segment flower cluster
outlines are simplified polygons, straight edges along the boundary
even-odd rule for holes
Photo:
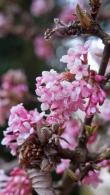
[[[89,47],[87,42],[86,44],[82,45],[78,43],[76,47],[69,49],[67,55],[63,56],[60,61],[66,63],[67,63],[67,71],[60,73],[52,69],[49,71],[43,71],[42,76],[36,77],[36,92],[39,102],[41,102],[41,114],[36,109],[31,111],[27,111],[22,104],[12,107],[10,114],[8,125],[10,125],[4,133],[4,138],[2,144],[10,148],[12,154],[15,155],[19,154],[20,163],[25,167],[24,163],[28,167],[36,167],[36,165],[44,171],[45,167],[50,170],[52,166],[57,164],[56,169],[57,173],[62,173],[65,169],[69,167],[70,161],[69,159],[60,159],[62,161],[59,161],[59,157],[55,157],[56,151],[54,148],[54,155],[53,152],[53,146],[51,141],[54,136],[58,136],[59,132],[59,128],[63,129],[60,133],[60,138],[59,142],[62,148],[67,148],[72,151],[77,145],[77,137],[79,136],[81,128],[81,122],[74,117],[76,112],[80,111],[84,113],[87,117],[90,117],[97,112],[99,112],[99,106],[102,105],[105,99],[106,95],[104,91],[101,87],[101,83],[104,81],[104,77],[98,74],[93,70],[91,70],[88,64],[88,51]],[[11,89],[13,83],[9,76],[4,78],[3,86],[6,90]],[[98,182],[98,176],[90,173],[87,178],[85,178],[84,183],[93,183],[93,177],[95,177]],[[53,154],[53,157],[48,159],[46,154],[50,155]],[[58,125],[56,130],[51,128],[56,124]]]
[[[110,104],[109,97],[106,101],[106,95],[108,91],[109,79],[106,74],[108,70],[107,61],[110,65],[109,56],[105,51],[109,50],[109,35],[104,32],[95,20],[100,4],[100,0],[90,0],[90,12],[83,10],[79,4],[83,5],[82,0],[75,0],[72,6],[64,5],[61,14],[57,13],[60,19],[55,19],[55,24],[51,30],[48,28],[45,34],[46,40],[52,36],[62,36],[77,35],[82,33],[87,34],[96,35],[102,38],[96,40],[92,37],[84,39],[78,37],[76,42],[71,41],[72,46],[68,49],[67,54],[62,56],[60,60],[63,71],[59,72],[52,69],[49,71],[43,71],[41,76],[36,77],[36,97],[30,95],[28,90],[26,78],[23,72],[11,70],[6,74],[1,77],[0,96],[0,125],[4,124],[5,120],[9,117],[7,130],[3,132],[4,136],[1,144],[10,149],[12,155],[17,156],[20,166],[24,169],[18,168],[14,169],[8,177],[1,169],[0,174],[0,195],[26,195],[32,195],[32,186],[39,195],[39,192],[48,194],[48,190],[53,193],[53,190],[50,171],[55,168],[56,172],[61,174],[67,169],[67,174],[74,178],[75,182],[79,182],[85,185],[92,185],[96,187],[98,183],[103,182],[100,178],[100,168],[108,168],[110,163],[110,148],[103,149],[109,144],[107,143],[101,148],[105,140],[101,142],[101,137],[98,133],[100,127],[100,132],[107,123],[106,128],[110,128],[109,122],[110,118],[110,113],[109,108]],[[10,33],[16,34],[28,39],[33,42],[36,55],[46,61],[51,61],[56,62],[53,52],[54,46],[50,40],[47,43],[39,33],[43,24],[36,27],[36,21],[41,18],[46,17],[45,13],[52,11],[55,4],[55,10],[59,11],[61,1],[56,3],[54,0],[32,0],[31,7],[24,11],[19,4],[15,3],[15,5],[9,3],[9,8],[3,5],[3,8],[7,14],[0,13],[0,36]],[[35,102],[38,100],[40,104],[39,111],[36,109],[28,111],[25,107],[26,103],[30,99]],[[69,45],[68,39],[62,43]],[[16,24],[15,16],[20,19]],[[60,46],[57,55],[62,51]],[[99,68],[99,64],[101,64],[100,70],[96,73]],[[103,53],[102,63],[101,63],[102,51]],[[109,133],[105,133],[108,137],[109,141]],[[9,15],[10,9],[13,13]],[[32,179],[30,183],[28,176]],[[104,118],[104,122],[99,119]],[[100,141],[100,145],[98,146],[98,141]],[[27,176],[24,170],[29,174]],[[96,67],[92,67],[95,63]],[[94,148],[98,150],[94,152]],[[10,16],[9,21],[7,16]],[[27,12],[30,10],[31,14]],[[14,27],[12,33],[12,26]]]
[[[24,101],[24,97],[28,94],[28,88],[25,74],[20,70],[10,70],[5,74],[3,75],[1,79],[0,96],[0,125],[3,125],[8,117],[9,115],[9,111],[12,106]]]
[[[10,194],[16,195],[14,194],[24,195],[29,194],[27,195],[32,195],[32,192],[31,183],[26,173],[23,169],[19,168],[16,168],[11,171],[9,176],[7,176],[1,169],[0,174],[0,195],[12,195]]]
[[[32,111],[28,111],[24,108],[22,104],[18,104],[17,106],[13,106],[10,112],[9,122],[8,123],[9,127],[7,129],[4,133],[5,137],[2,142],[3,145],[5,145],[11,149],[11,152],[14,156],[17,152],[17,150],[19,146],[23,144],[26,139],[34,132],[36,128],[35,124],[39,122],[40,123],[41,118],[42,120],[43,113],[39,114],[36,109]]]
[[[70,72],[62,73],[60,74],[53,70],[49,71],[51,72],[45,71],[42,73],[42,77],[37,77],[36,82],[37,80],[36,89],[36,93],[39,97],[38,96],[38,100],[42,103],[41,106],[42,111],[48,111],[49,109],[50,113],[48,115],[48,121],[50,118],[50,122],[53,120],[57,122],[62,121],[63,121],[70,118],[72,113],[76,112],[79,109],[86,112],[87,116],[89,117],[98,111],[98,106],[102,104],[103,103],[106,96],[104,91],[102,90],[100,86],[100,82],[104,79],[103,77],[99,76],[93,71],[85,70],[85,66],[82,65],[82,71],[81,75],[83,78],[77,80],[75,77],[76,73],[75,74]]]

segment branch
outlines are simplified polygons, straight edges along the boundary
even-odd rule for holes
[[[103,76],[104,75],[105,75],[106,70],[110,56],[110,43],[109,40],[107,46],[106,44],[103,52],[103,55],[102,60],[100,65],[99,74]]]
[[[108,148],[106,149],[98,155],[97,156],[94,161],[96,163],[100,163],[101,161],[110,159],[110,148]]]
[[[51,29],[47,29],[47,30],[44,35],[44,38],[48,40],[49,38],[50,40],[53,35],[54,35],[58,37],[60,36],[60,37],[77,36],[81,35],[94,36],[101,38],[103,42],[105,45],[109,43],[110,41],[110,36],[106,33],[105,33],[97,22],[91,19],[91,26],[90,24],[89,28],[85,28],[81,25],[79,21],[71,22],[73,23],[66,25],[68,24],[64,24],[64,22],[63,22],[58,19],[57,18],[57,22],[55,27]]]

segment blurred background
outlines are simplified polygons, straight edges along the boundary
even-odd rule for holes
[[[28,104],[29,100],[26,104],[27,108],[31,109],[39,106],[34,98],[35,92],[35,80],[37,76],[41,74],[42,71],[47,70],[51,68],[61,71],[65,67],[59,61],[62,55],[66,53],[68,48],[73,45],[73,37],[57,39],[57,38],[48,41],[44,40],[44,33],[46,29],[53,26],[54,18],[59,18],[67,24],[73,20],[74,20],[75,8],[78,2],[83,8],[89,9],[89,5],[88,0],[25,0],[0,0],[0,86],[0,93],[3,89],[3,82],[7,80],[6,75],[10,74],[9,70],[15,70],[15,77],[19,74],[18,70],[22,70],[23,75],[18,76],[21,81],[25,76],[25,83],[28,84],[29,89],[29,93],[33,96],[33,101]],[[80,188],[76,186],[74,192],[71,193],[76,195],[80,194],[89,195],[100,193],[100,195],[110,195],[110,188],[108,182],[110,180],[110,176],[105,172],[102,173],[103,177],[107,178],[103,184],[103,185],[100,184],[97,190],[95,190],[88,188]],[[110,0],[102,0],[102,6],[98,18],[103,28],[108,32],[110,31]],[[0,161],[1,167],[4,162],[12,162],[13,158],[5,147],[0,146]],[[5,122],[0,124],[0,141],[3,136],[3,131],[7,126],[7,121],[8,117],[6,117]],[[4,114],[3,113],[4,96],[2,92],[0,95],[0,115]],[[14,101],[14,104],[20,102],[21,102],[22,98],[17,101],[18,102]],[[24,93],[23,102],[26,97],[27,93]],[[55,180],[60,177],[54,175]],[[10,105],[14,105],[11,102]],[[5,111],[5,113],[9,111]],[[6,104],[6,98],[5,101]]]

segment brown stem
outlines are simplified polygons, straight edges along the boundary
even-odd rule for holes
[[[105,48],[104,48],[102,60],[100,66],[99,73],[100,75],[104,75],[105,74],[108,63],[110,56],[110,44],[105,45]]]
[[[61,158],[65,159],[69,159],[73,161],[75,160],[76,156],[76,152],[74,151],[69,150],[71,149],[64,149],[59,145],[57,145],[56,148],[58,152],[58,154],[60,157]]]
[[[93,159],[92,160],[84,169],[81,173],[80,177],[80,181],[84,179],[83,178],[87,175],[90,170],[94,170],[95,169],[93,168],[98,166],[96,165],[104,160],[110,160],[110,148],[105,149],[103,152],[102,152],[98,154],[95,154]]]
[[[110,148],[106,148],[108,149],[104,149],[106,150],[102,152],[98,155],[97,156],[94,161],[95,163],[99,163],[104,160],[110,159]]]

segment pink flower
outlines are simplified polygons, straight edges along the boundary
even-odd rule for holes
[[[94,113],[99,112],[99,110],[97,106],[98,105],[102,105],[103,104],[106,97],[106,95],[104,91],[100,88],[100,86],[95,85],[92,90],[92,94],[89,100],[88,104],[86,108],[86,111],[87,115],[93,115]]]
[[[46,71],[42,73],[42,76],[37,78],[36,81],[37,81],[36,88],[36,94],[38,95],[38,99],[41,103],[41,107],[42,111],[46,111],[49,110],[49,112],[47,119],[49,123],[53,123],[53,121],[57,123],[63,122],[70,119],[72,114],[78,110],[79,109],[83,111],[87,114],[88,117],[97,112],[98,111],[98,107],[100,104],[101,106],[104,101],[106,96],[104,91],[103,91],[100,86],[100,82],[104,79],[101,76],[97,78],[96,75],[98,74],[94,73],[94,76],[89,70],[88,75],[88,76],[85,80],[85,76],[87,73],[85,67],[81,74],[82,78],[81,80],[76,80],[76,75],[75,78],[74,79],[74,74],[67,72],[66,77],[64,72],[64,74],[55,72],[57,71],[51,70],[50,72]],[[67,75],[68,75],[72,74],[71,79],[69,75],[70,80],[67,79]],[[73,79],[72,81],[72,77],[73,75]]]
[[[42,119],[43,115],[43,113],[39,114],[37,111],[37,110],[32,111],[28,111],[24,108],[22,104],[20,104],[16,106],[13,106],[10,112],[9,122],[8,123],[9,127],[7,129],[4,133],[4,139],[2,140],[2,144],[5,145],[11,149],[11,153],[14,155],[15,155],[19,146],[19,145],[23,144],[26,139],[35,131],[36,127],[36,123],[39,124]]]
[[[38,16],[42,15],[46,13],[52,9],[54,5],[54,1],[52,0],[33,0],[32,3],[31,8],[31,12],[34,16]]]
[[[66,119],[71,116],[72,111],[76,111],[82,105],[82,101],[80,98],[80,91],[78,87],[73,81],[71,84],[71,82],[64,80],[62,80],[62,74],[59,74],[52,70],[49,72],[43,72],[42,77],[38,77],[36,80],[37,81],[36,88],[36,93],[39,97],[38,99],[41,103],[42,101],[41,108],[44,109],[50,109],[50,115],[48,116],[48,120],[53,118],[55,119],[56,117],[56,122],[64,121]],[[81,104],[79,104],[80,101]],[[78,102],[78,105],[77,103]]]
[[[28,195],[32,195],[32,192],[31,183],[26,173],[23,169],[20,168],[16,168],[12,171],[11,172],[9,176],[5,175],[5,173],[0,173],[0,184],[1,186],[4,182],[5,183],[4,186],[3,185],[1,190],[0,188],[0,195],[26,195],[26,194]],[[4,181],[5,179],[5,182]]]
[[[88,66],[86,65],[77,65],[75,66],[74,67],[74,71],[73,72],[75,75],[76,80],[80,80],[84,77],[87,77],[89,74],[88,70]]]
[[[93,171],[89,171],[88,176],[85,177],[82,182],[84,185],[92,185],[93,187],[97,187],[97,185],[101,182],[103,181],[99,178],[99,172],[94,171],[93,173]]]
[[[88,42],[83,45],[83,44],[77,42],[74,48],[70,48],[67,53],[67,55],[61,56],[63,57],[59,60],[62,61],[60,62],[67,63],[67,68],[71,71],[69,72],[74,72],[74,65],[82,65],[82,62],[83,60],[86,65],[87,61],[87,56],[89,45],[88,47]]]
[[[50,41],[46,41],[43,37],[39,36],[35,38],[37,39],[34,40],[35,54],[39,57],[45,60],[47,60],[53,57],[53,50],[52,43]]]

